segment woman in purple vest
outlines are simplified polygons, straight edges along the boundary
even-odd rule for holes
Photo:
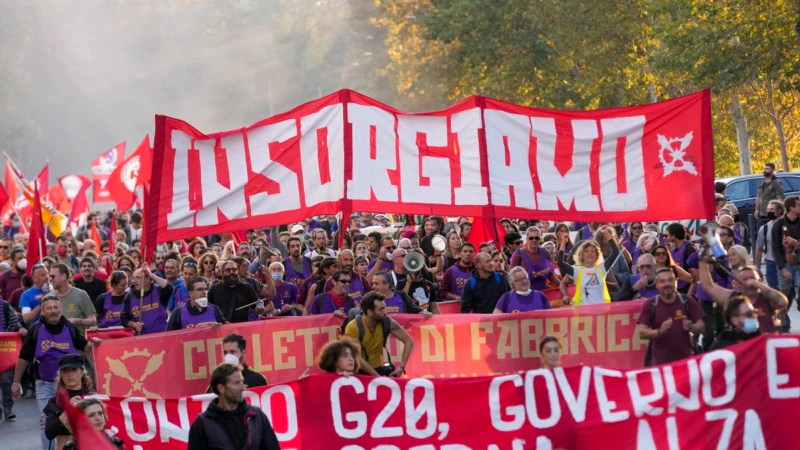
[[[121,326],[121,320],[120,318],[123,307],[125,294],[129,284],[127,275],[122,271],[116,271],[111,274],[109,281],[111,290],[99,296],[95,301],[95,308],[98,319],[99,328],[105,328]]]
[[[549,252],[541,246],[541,230],[537,227],[529,227],[526,232],[526,244],[522,246],[511,256],[510,267],[523,267],[529,278],[533,290],[543,290],[547,288],[547,281],[550,280],[555,286],[560,283],[554,272],[554,265],[550,258]]]
[[[439,295],[442,300],[461,300],[461,296],[466,285],[472,276],[472,272],[475,268],[473,263],[473,259],[475,254],[475,249],[472,243],[467,242],[462,244],[460,251],[460,261],[445,271],[441,281]]]
[[[186,284],[188,295],[188,301],[170,315],[167,331],[209,326],[215,329],[228,322],[217,306],[213,304],[209,304],[207,299],[208,285],[207,280],[202,277],[195,277]]]
[[[135,271],[133,276],[134,286],[125,296],[123,309],[120,315],[122,326],[134,330],[139,334],[148,334],[166,331],[167,321],[167,307],[173,291],[173,286],[165,279],[152,274],[146,266]],[[144,285],[144,295],[141,297],[141,289]],[[140,304],[143,312],[140,314]]]
[[[508,280],[511,285],[513,290],[503,294],[498,301],[493,312],[495,314],[515,313],[551,309],[549,299],[540,291],[531,289],[531,283],[527,272],[522,266],[518,266],[511,269],[508,275]]]

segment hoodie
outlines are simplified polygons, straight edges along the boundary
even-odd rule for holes
[[[188,450],[222,449],[239,450],[280,450],[280,445],[268,419],[263,411],[250,405],[243,400],[234,411],[228,411],[219,406],[219,399],[215,399],[209,404],[208,409],[196,418],[190,429],[189,435]]]

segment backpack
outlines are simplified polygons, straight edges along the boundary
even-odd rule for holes
[[[645,356],[644,367],[650,367],[652,363],[652,340],[649,340]],[[651,309],[650,320],[652,324],[656,314],[659,301],[659,295],[649,300],[651,303]],[[682,294],[677,293],[679,299],[681,303],[682,307],[688,319],[688,311],[687,306],[688,298]]]
[[[358,331],[358,339],[360,344],[364,340],[365,333],[365,329],[363,321],[363,311],[357,307],[352,307],[348,315],[341,327],[341,334],[344,335],[347,326],[351,321],[355,321]],[[388,315],[384,315],[382,323],[383,335],[383,348],[385,348],[390,333],[391,325],[391,320]],[[366,359],[369,358],[364,347],[362,344],[361,349]],[[391,364],[391,358],[389,355],[389,361]]]
[[[498,272],[494,272],[494,277],[497,284],[500,285],[502,284],[502,280],[500,275]],[[476,281],[475,277],[471,277],[469,281],[470,289],[473,291],[476,285]]]

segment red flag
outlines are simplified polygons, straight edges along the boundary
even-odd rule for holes
[[[9,197],[5,189],[1,184],[0,187],[0,211],[3,211],[9,202]]]
[[[98,230],[93,220],[91,223],[91,237],[97,246],[98,249],[103,241],[101,235]]]
[[[86,177],[80,176],[67,176],[61,178],[60,182],[65,188],[65,193],[68,198],[73,191],[75,192],[73,199],[69,215],[68,226],[73,223],[80,225],[79,221],[81,216],[89,213],[88,198],[87,200],[86,192],[90,186],[90,182]],[[77,181],[79,184],[76,192],[75,189],[75,177],[77,177]]]
[[[46,198],[50,188],[49,185],[49,161],[47,161],[34,182],[38,184],[39,195]]]
[[[125,149],[126,144],[124,141],[94,159],[92,163],[93,202],[110,202],[112,200],[105,186],[111,174],[124,159]]]
[[[66,196],[63,188],[61,184],[54,184],[49,190],[47,194],[48,201],[60,212],[63,214],[68,214],[71,208],[71,202]]]
[[[14,182],[13,168],[8,160],[6,160],[5,169],[5,190],[9,198],[10,204],[7,206],[10,211],[17,198],[18,194],[18,190],[15,180]]]
[[[46,254],[46,247],[47,243],[44,225],[42,219],[41,209],[41,204],[38,186],[34,187],[34,200],[31,224],[29,231],[29,240],[26,259],[27,258],[28,263],[26,271],[29,277],[31,274],[32,267],[42,259]]]
[[[490,221],[486,221],[481,217],[474,217],[468,241],[474,245],[477,251],[481,243],[493,241],[497,250],[502,249],[503,240],[505,236],[505,231],[501,224],[495,219],[491,219]]]
[[[249,242],[245,231],[237,231],[231,232],[231,237],[235,245],[237,249],[239,245],[239,244],[243,242]]]
[[[112,211],[112,217],[110,226],[109,237],[108,253],[112,255],[114,254],[116,243],[116,236],[115,238],[117,224],[116,211]],[[99,248],[99,243],[98,246]]]
[[[146,135],[142,143],[140,144],[139,149],[141,148],[139,174],[136,183],[136,187],[145,185],[149,188],[152,169],[152,149],[149,143],[149,135]]]
[[[71,404],[70,399],[65,389],[61,388],[57,393],[59,406],[66,412],[72,433],[76,448],[83,450],[116,450],[115,446],[110,442],[108,438],[95,429],[92,424],[88,421],[83,412]]]
[[[149,144],[149,137],[145,138],[133,154],[120,164],[116,168],[110,175],[105,187],[108,192],[110,197],[116,204],[120,211],[126,211],[133,207],[136,197],[135,188],[140,184],[138,180],[141,172],[141,163],[143,154],[148,153],[150,149]]]

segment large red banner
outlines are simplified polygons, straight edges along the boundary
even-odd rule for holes
[[[21,344],[22,340],[18,332],[2,332],[0,335],[0,373],[15,367],[18,359],[19,353],[21,349]]]
[[[283,450],[398,450],[402,449],[431,450],[626,449],[781,449],[793,447],[796,418],[800,411],[800,340],[795,336],[772,336],[753,339],[740,345],[670,364],[641,370],[623,370],[577,365],[562,369],[540,369],[500,376],[457,379],[401,379],[318,375],[291,383],[246,391],[245,399],[268,414]],[[210,394],[166,400],[115,397],[108,400],[110,426],[129,446],[153,450],[186,448],[190,425],[215,397]]]
[[[283,224],[315,215],[355,211],[390,211],[399,213],[528,218],[604,222],[640,220],[670,220],[675,217],[712,218],[714,214],[712,131],[709,90],[649,105],[593,111],[556,111],[525,107],[476,95],[441,111],[410,115],[352,91],[343,90],[241,129],[205,135],[184,121],[157,115],[153,159],[161,163],[153,169],[148,208],[148,242],[163,242],[186,237]]]
[[[415,343],[406,371],[409,377],[455,377],[491,375],[519,372],[540,366],[538,342],[546,336],[556,336],[561,340],[565,364],[589,364],[625,368],[642,367],[646,343],[640,340],[635,328],[642,301],[585,306],[507,315],[476,315],[472,314],[440,315],[427,320],[420,315],[393,316],[411,335]],[[306,368],[314,368],[320,348],[336,338],[343,320],[326,315],[226,325],[216,330],[205,328],[106,341],[94,350],[99,393],[117,396],[139,396],[163,398],[204,393],[211,371],[222,361],[221,340],[234,331],[244,336],[248,343],[246,361],[251,368],[264,374],[271,384],[296,380]],[[391,338],[387,346],[393,361],[400,361],[403,345]]]

